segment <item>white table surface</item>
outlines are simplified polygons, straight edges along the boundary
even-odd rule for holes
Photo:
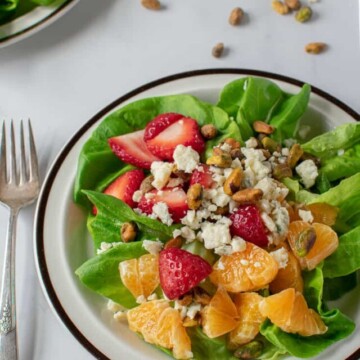
[[[359,4],[358,0],[322,0],[313,5],[314,20],[306,24],[296,23],[291,15],[282,17],[271,10],[270,0],[184,0],[178,1],[162,0],[167,9],[157,12],[146,10],[140,6],[140,0],[82,0],[75,8],[54,24],[34,36],[14,45],[0,50],[0,117],[6,119],[32,118],[43,177],[59,151],[75,131],[100,109],[119,96],[140,85],[164,76],[188,70],[223,67],[257,69],[278,73],[309,82],[337,97],[360,113],[360,69]],[[88,360],[93,358],[62,325],[52,312],[41,290],[35,269],[32,235],[34,207],[21,211],[18,226],[17,259],[17,301],[20,360],[52,360],[65,359]],[[241,6],[247,13],[246,23],[238,27],[232,27],[226,22],[230,11],[234,6]],[[326,53],[316,56],[306,54],[303,50],[305,43],[322,40],[330,45]],[[217,60],[211,56],[212,45],[223,41],[228,50],[223,58]],[[0,238],[4,240],[8,212],[0,208]],[[0,259],[4,242],[0,241]]]

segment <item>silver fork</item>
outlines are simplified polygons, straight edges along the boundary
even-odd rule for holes
[[[23,123],[21,120],[20,129],[20,152],[19,156],[20,162],[17,167],[15,139],[13,122],[11,122],[10,131],[10,164],[7,163],[7,152],[5,122],[2,127],[2,135],[0,153],[0,202],[9,208],[10,214],[5,249],[5,254],[3,268],[0,301],[0,360],[17,360],[16,304],[15,299],[15,250],[16,228],[17,217],[20,209],[34,202],[38,196],[40,184],[39,181],[38,164],[34,140],[30,120],[28,122],[28,136],[29,150],[25,151],[25,140]]]

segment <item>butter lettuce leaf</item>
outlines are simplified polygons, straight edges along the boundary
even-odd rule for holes
[[[331,255],[324,261],[323,272],[325,277],[332,278],[341,277],[352,273],[360,269],[360,226],[339,237],[339,245],[335,252]]]
[[[135,300],[134,297],[124,285],[121,280],[119,272],[119,263],[122,261],[137,258],[147,253],[145,249],[142,246],[142,242],[134,242],[130,243],[124,243],[114,247],[88,260],[76,270],[76,274],[85,286],[101,295],[118,303],[127,308],[131,308],[138,305]]]
[[[345,150],[352,147],[356,144],[360,142],[360,123],[349,123],[337,127],[337,128],[332,131],[327,132],[312,139],[308,142],[302,145],[303,149],[307,152],[322,159],[330,158],[336,155],[339,150]]]
[[[152,219],[144,215],[140,215],[136,213],[126,204],[122,201],[112,196],[93,191],[84,191],[84,193],[97,208],[97,216],[89,215],[87,225],[94,242],[95,247],[99,248],[102,242],[112,243],[115,242],[121,242],[120,230],[123,223],[131,221],[135,222],[139,230],[137,240],[148,239],[158,239],[161,241],[166,241],[172,237],[172,233],[178,226],[168,226],[157,220]]]

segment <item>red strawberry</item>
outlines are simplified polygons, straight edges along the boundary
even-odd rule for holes
[[[216,184],[212,176],[213,175],[208,165],[201,164],[201,169],[202,167],[203,171],[196,169],[193,172],[190,181],[190,186],[197,183],[201,184],[204,188],[208,189],[213,187]]]
[[[205,149],[205,142],[201,135],[199,126],[195,120],[177,113],[166,113],[158,116],[148,123],[145,130],[144,140],[149,150],[155,155],[164,160],[173,160],[173,153],[177,145],[191,146],[196,151],[200,153]]]
[[[104,194],[111,195],[121,200],[134,209],[135,203],[132,198],[135,191],[139,189],[142,182],[145,176],[142,170],[137,169],[135,170],[131,170],[121,175],[112,182],[103,192]],[[93,214],[96,215],[98,211],[94,205],[93,210]]]
[[[193,288],[204,279],[212,272],[212,268],[209,263],[199,256],[178,248],[168,248],[160,252],[159,259],[159,266],[160,284],[166,296],[171,300],[179,297],[183,295]]]
[[[144,141],[144,134],[145,130],[138,131],[115,137],[108,139],[108,142],[112,150],[122,161],[135,166],[147,169],[150,169],[152,161],[157,161],[161,160],[158,158],[149,151]]]
[[[172,218],[175,223],[179,223],[181,219],[185,216],[188,209],[187,200],[187,196],[185,192],[182,188],[178,187],[172,188],[166,188],[162,190],[157,190],[155,189],[147,193],[148,200],[144,195],[141,199],[138,205],[138,207],[143,213],[147,214],[151,214],[154,205],[159,202],[163,202],[167,204],[169,212]]]
[[[260,213],[258,209],[255,205],[252,204],[248,205],[243,205],[239,206],[237,211],[230,216],[232,223],[230,230],[233,236],[240,236],[245,240],[254,244],[260,247],[264,247],[268,245],[268,240],[265,227],[261,218]]]

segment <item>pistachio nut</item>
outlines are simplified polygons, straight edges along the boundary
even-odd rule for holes
[[[203,189],[201,185],[201,184],[196,183],[189,187],[187,194],[187,199],[188,207],[192,210],[196,210],[201,206],[202,200]]]
[[[241,346],[235,351],[234,356],[240,359],[248,359],[246,360],[256,359],[260,357],[263,351],[264,346],[262,342],[257,340],[253,340],[253,341]]]
[[[302,22],[300,23],[306,22],[310,20],[312,16],[312,11],[310,7],[306,6],[302,6],[297,12],[295,15],[295,19],[299,22]]]
[[[225,194],[229,195],[230,196],[232,195],[240,189],[243,177],[243,172],[241,168],[235,168],[228,177],[225,182],[223,187],[224,189]]]
[[[302,231],[298,236],[295,241],[295,248],[296,254],[300,257],[305,257],[309,252],[314,245],[316,240],[316,233],[314,228],[312,227],[308,227],[308,228]]]
[[[121,227],[121,237],[124,243],[125,242],[126,243],[135,240],[137,233],[137,228],[135,223],[133,222],[125,222]]]

